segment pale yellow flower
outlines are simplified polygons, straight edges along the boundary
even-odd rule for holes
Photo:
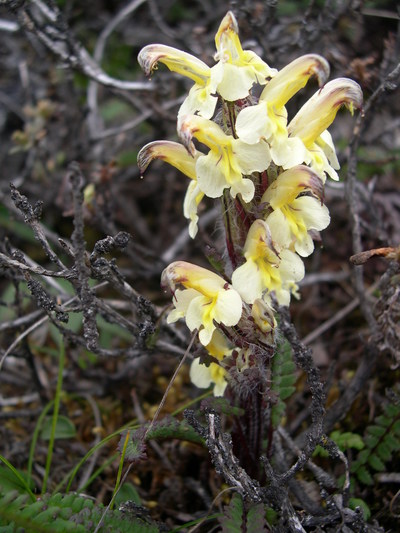
[[[266,169],[270,162],[269,146],[263,141],[250,146],[239,139],[235,139],[232,135],[228,135],[215,123],[202,117],[191,115],[183,118],[178,132],[185,146],[192,155],[197,154],[192,141],[193,137],[211,149],[207,155],[200,155],[196,162],[196,169],[197,181],[200,188],[208,197],[215,198],[220,197],[225,189],[229,187],[232,198],[240,194],[245,202],[250,202],[254,195],[255,187],[251,179],[243,177],[254,172],[260,172]]]
[[[354,108],[361,108],[363,99],[361,88],[355,81],[345,78],[339,78],[329,82],[306,102],[288,125],[290,138],[300,138],[306,150],[306,155],[304,162],[309,165],[325,182],[325,172],[334,180],[340,179],[336,172],[339,166],[332,139],[327,129],[334,120],[339,109],[344,105],[353,113]]]
[[[252,317],[259,330],[265,335],[273,334],[275,328],[277,324],[274,314],[274,310],[270,304],[264,300],[259,298],[254,301],[252,305],[251,314]]]
[[[217,52],[213,58],[219,62],[212,69],[212,75],[218,80],[217,91],[226,101],[234,101],[245,98],[249,95],[249,91],[255,83],[264,85],[268,79],[276,74],[276,70],[269,67],[257,54],[252,51],[242,49],[238,34],[238,24],[233,14],[230,10],[225,16],[221,23],[215,38]]]
[[[264,298],[268,303],[269,299],[269,293],[274,292],[279,305],[289,305],[291,293],[296,293],[297,287],[296,283],[304,277],[304,266],[300,257],[289,249],[275,249],[275,244],[272,240],[268,224],[262,220],[258,219],[251,226],[246,239],[244,250],[245,263],[234,271],[232,277],[232,284],[241,296],[244,302],[251,304],[259,298]]]
[[[162,140],[164,141],[155,141],[147,144],[139,151],[138,158],[138,164],[140,172],[143,173],[151,162],[155,159],[163,160],[176,168],[192,180],[189,185],[185,196],[183,210],[185,218],[190,219],[189,234],[193,239],[196,235],[198,230],[197,224],[199,218],[197,212],[198,206],[205,195],[200,189],[197,182],[196,171],[196,161],[201,154],[194,150],[191,156],[181,144],[175,142]]]
[[[207,366],[207,365],[200,363],[199,357],[192,361],[190,372],[190,377],[193,384],[200,388],[207,388],[214,383],[213,392],[214,396],[223,396],[227,385],[227,371],[219,364],[212,362]],[[218,360],[221,361],[232,353],[232,349],[227,339],[219,330],[214,330],[210,343],[205,347],[209,354]]]
[[[278,165],[287,168],[303,162],[306,154],[305,146],[297,137],[289,138],[287,128],[287,112],[285,105],[298,91],[304,87],[311,76],[316,75],[320,86],[324,83],[329,74],[329,65],[323,57],[315,54],[309,54],[300,57],[293,61],[282,69],[267,83],[260,96],[258,104],[244,108],[238,115],[235,128],[239,138],[247,143],[252,144],[264,139],[270,144],[272,160]]]
[[[238,292],[220,276],[202,267],[181,261],[177,261],[171,264],[163,271],[161,280],[162,286],[170,288],[173,293],[173,300],[175,307],[168,316],[167,322],[170,323],[184,317],[189,330],[199,330],[199,340],[205,346],[209,344],[217,324],[223,324],[228,327],[236,325],[240,320],[242,312],[242,300]],[[176,285],[182,285],[184,289],[175,289]]]
[[[160,44],[152,44],[143,48],[138,55],[138,61],[147,76],[150,76],[157,67],[158,62],[165,64],[172,71],[182,75],[191,79],[194,83],[187,97],[181,107],[179,115],[191,113],[197,113],[207,118],[211,118],[214,113],[215,108],[218,99],[216,95],[217,81],[215,77],[211,77],[211,68],[198,58],[192,55],[175,48]]]
[[[206,118],[211,118],[214,113],[218,98],[217,93],[226,100],[231,101],[247,97],[254,83],[265,84],[267,79],[274,75],[276,71],[272,69],[253,52],[242,49],[238,34],[237,22],[232,12],[228,12],[222,21],[215,38],[217,52],[215,56],[217,63],[211,68],[198,58],[178,49],[160,44],[152,44],[143,48],[138,55],[138,61],[147,76],[151,75],[156,68],[158,63],[162,63],[172,71],[191,79],[194,83],[178,114],[178,124],[181,117],[187,114],[197,114]]]
[[[322,231],[329,225],[330,219],[327,207],[322,203],[323,187],[322,179],[307,166],[299,165],[283,172],[278,177],[268,188],[261,199],[261,203],[267,203],[274,210],[266,219],[272,238],[280,247],[293,249],[300,255],[305,257],[311,254],[314,249],[314,243],[308,232],[312,230]],[[304,195],[306,191],[314,196]]]

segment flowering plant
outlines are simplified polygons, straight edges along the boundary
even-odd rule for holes
[[[328,210],[324,203],[324,185],[327,176],[336,180],[339,166],[333,142],[328,130],[340,107],[346,106],[351,112],[362,105],[362,93],[358,84],[350,79],[342,78],[327,82],[330,67],[324,58],[316,54],[308,54],[296,59],[279,71],[270,67],[252,51],[243,50],[239,39],[237,22],[232,12],[228,12],[222,21],[215,37],[216,53],[213,67],[185,52],[159,44],[151,44],[140,51],[138,61],[148,76],[161,64],[194,82],[178,113],[177,130],[182,144],[169,141],[154,141],[143,147],[138,156],[139,167],[142,173],[153,159],[161,159],[174,166],[191,179],[184,202],[184,216],[190,221],[189,234],[194,239],[198,230],[198,208],[204,196],[221,200],[226,248],[224,269],[218,274],[183,261],[174,262],[164,270],[161,284],[172,291],[174,307],[167,318],[169,323],[184,317],[191,332],[198,330],[199,340],[214,360],[206,366],[196,359],[192,364],[190,376],[195,385],[206,387],[214,383],[214,395],[223,395],[228,384],[234,389],[243,368],[262,367],[274,355],[275,329],[274,304],[289,306],[291,295],[298,297],[298,284],[304,276],[303,258],[314,251],[313,237],[328,226],[330,219]],[[290,121],[285,104],[315,76],[320,87]],[[196,149],[195,141],[203,146]]]

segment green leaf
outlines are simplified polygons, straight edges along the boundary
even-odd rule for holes
[[[167,416],[161,421],[154,424],[151,429],[146,435],[146,440],[153,439],[159,440],[162,439],[175,439],[184,440],[203,445],[204,441],[199,435],[185,420],[179,421],[172,417]]]
[[[361,465],[356,471],[356,475],[360,482],[366,485],[373,485],[374,483],[373,479],[368,471],[365,467],[366,466]]]
[[[378,445],[376,452],[382,460],[384,462],[391,460],[391,451],[388,445],[384,442],[383,442]]]
[[[390,421],[394,420],[392,419],[400,415],[400,405],[396,405],[392,403],[387,403],[385,406],[384,410],[386,415],[389,417]]]
[[[361,463],[359,464],[364,464],[366,463],[371,452],[372,451],[369,448],[361,450],[357,457],[357,462]]]
[[[350,498],[349,501],[349,508],[355,510],[358,506],[362,511],[364,520],[366,521],[371,517],[371,513],[370,509],[364,500],[363,500],[359,498]]]
[[[59,415],[56,423],[55,438],[58,439],[65,439],[72,438],[76,436],[76,428],[74,424],[70,419],[63,415]],[[40,433],[40,437],[44,440],[50,440],[51,431],[52,425],[52,417],[47,417],[43,423],[42,429]]]
[[[366,445],[370,450],[376,447],[376,446],[379,442],[380,438],[372,435],[367,435],[364,440]]]
[[[100,107],[100,113],[105,122],[110,122],[116,119],[129,116],[131,113],[131,107],[126,104],[123,100],[115,98],[110,98]]]
[[[296,387],[292,386],[281,387],[279,393],[281,400],[283,400],[287,399],[296,391]]]
[[[384,415],[379,415],[375,420],[375,422],[381,426],[386,427],[388,427],[392,422],[392,418]]]
[[[266,519],[269,525],[273,526],[273,525],[277,524],[278,520],[278,513],[272,508],[268,507],[266,510]]]
[[[287,387],[292,387],[295,391],[295,388],[291,386],[296,382],[297,378],[294,374],[290,374],[288,375],[282,375],[282,377],[280,379],[280,384],[279,382],[280,387],[279,387],[281,390]]]
[[[4,494],[13,490],[15,490],[22,494],[26,494],[26,485],[23,485],[20,478],[14,472],[8,468],[0,464],[0,493]],[[16,472],[26,481],[26,474],[16,469]],[[32,482],[29,488],[33,488]]]
[[[374,454],[371,454],[368,459],[368,462],[371,467],[377,471],[383,471],[385,470],[385,466],[384,464],[378,456]]]
[[[33,232],[30,227],[20,221],[15,219],[15,217],[4,205],[0,205],[0,227],[4,229],[8,229],[12,235],[16,236],[29,242],[33,244],[37,243]]]
[[[124,502],[129,501],[133,501],[136,505],[141,505],[141,500],[138,492],[134,485],[129,482],[125,482],[120,488],[115,498],[115,504],[118,505]]]
[[[344,432],[342,433],[338,430],[331,432],[330,437],[338,446],[342,451],[344,451],[350,448],[359,450],[363,449],[365,445],[361,436],[355,433],[349,432]]]
[[[222,533],[242,533],[244,529],[243,528],[243,504],[241,496],[238,494],[234,494],[229,505],[224,507],[224,514],[219,520],[220,524],[222,528]]]
[[[128,442],[127,439],[127,435],[130,430],[126,430],[121,433],[121,437],[118,446],[118,448],[121,453],[125,452],[125,459],[129,462],[138,461],[146,458],[146,446],[144,440],[145,433],[143,427],[128,436]]]
[[[317,445],[313,453],[313,457],[318,456],[326,458],[329,457],[329,452],[321,446],[319,445]]]
[[[389,433],[384,437],[384,441],[390,449],[392,451],[396,451],[400,450],[400,440],[398,440],[395,436],[390,433]]]
[[[232,405],[229,400],[223,397],[216,397],[212,396],[204,399],[201,403],[201,409],[211,409],[215,411],[220,414],[223,414],[229,416],[235,416],[240,417],[245,414],[245,409]]]
[[[292,349],[287,341],[278,346],[272,361],[271,390],[277,394],[277,402],[272,406],[271,413],[271,421],[274,428],[278,427],[284,415],[286,408],[285,400],[286,400],[294,393],[296,389],[294,385],[297,379],[295,372],[296,367],[292,359]]]
[[[384,427],[379,426],[375,425],[370,425],[372,426],[368,426],[367,431],[370,434],[376,437],[380,437],[384,435],[386,433],[387,429]]]
[[[393,427],[393,431],[395,434],[400,436],[400,420],[398,420],[394,422]]]
[[[266,516],[264,506],[261,502],[260,504],[256,504],[251,506],[247,513],[246,531],[257,533],[266,533],[270,530],[267,527]]]

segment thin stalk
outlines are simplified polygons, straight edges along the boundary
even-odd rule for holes
[[[54,400],[51,400],[43,409],[37,421],[32,437],[29,454],[28,460],[27,473],[27,481],[29,485],[31,479],[33,463],[34,454],[36,445],[43,422],[45,417],[54,404]]]
[[[55,440],[56,428],[58,417],[61,397],[63,378],[63,374],[65,362],[65,346],[63,341],[60,342],[58,375],[57,382],[54,403],[54,407],[53,414],[51,431],[47,455],[45,468],[45,472],[42,487],[42,495],[46,493],[49,475],[54,447]]]
[[[91,484],[104,470],[106,468],[111,464],[119,457],[119,453],[115,453],[110,457],[106,460],[104,462],[99,468],[97,468],[87,480],[84,484],[79,486],[79,491],[81,492],[85,492],[86,490]]]
[[[33,502],[35,502],[36,498],[26,481],[10,462],[4,457],[0,454],[0,461],[2,461],[13,473],[24,488],[27,493]]]
[[[66,477],[67,480],[70,477],[66,488],[66,492],[69,492],[73,481],[77,473],[81,467],[96,451],[107,443],[115,437],[120,435],[123,431],[127,429],[134,430],[139,428],[141,424],[137,424],[136,419],[126,424],[106,437],[92,448],[91,448]],[[57,488],[60,490],[65,482],[64,479]]]
[[[118,492],[120,488],[120,484],[121,480],[123,466],[127,448],[130,438],[131,434],[132,433],[128,430],[126,434],[120,459],[116,482],[115,486],[111,500],[109,504],[109,509],[113,509],[115,499]]]
[[[222,198],[221,196],[223,218],[225,230],[225,238],[228,255],[232,266],[233,270],[237,268],[238,264],[233,242],[233,237],[232,232],[231,221],[229,215],[229,209],[228,202],[226,196],[226,191],[224,191]]]

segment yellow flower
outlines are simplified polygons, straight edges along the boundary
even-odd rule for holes
[[[192,363],[190,370],[190,377],[193,384],[200,388],[207,388],[212,384],[214,384],[213,392],[215,396],[223,396],[227,383],[226,377],[228,372],[219,364],[212,362],[207,366],[204,364],[200,363],[199,358],[195,358]],[[220,361],[221,361],[227,356],[231,355],[232,351],[233,351],[226,338],[219,330],[214,330],[210,343],[205,347],[210,355]]]
[[[212,75],[218,80],[217,91],[225,100],[234,101],[245,98],[249,95],[249,91],[255,83],[264,85],[267,79],[275,75],[276,70],[271,68],[256,54],[252,51],[242,49],[238,34],[238,24],[233,14],[230,10],[225,16],[221,23],[215,38],[217,52],[213,58],[219,62],[212,68]]]
[[[236,290],[220,276],[202,267],[181,261],[177,261],[171,264],[163,271],[161,281],[163,287],[169,287],[173,293],[175,309],[170,312],[167,322],[172,323],[185,316],[186,324],[190,330],[199,330],[199,340],[205,346],[209,344],[216,327],[215,323],[221,323],[228,327],[236,325],[240,320],[242,312],[242,299]],[[182,285],[184,289],[175,289],[177,284]]]
[[[363,97],[360,86],[352,80],[345,78],[339,78],[329,82],[306,102],[288,125],[290,138],[300,138],[306,149],[307,156],[304,160],[305,164],[310,164],[314,171],[325,181],[325,171],[332,179],[339,180],[336,171],[339,167],[331,137],[327,129],[334,120],[339,109],[344,105],[353,113],[354,108],[361,108]]]
[[[140,151],[138,155],[138,164],[140,172],[143,173],[151,162],[155,159],[160,159],[168,163],[176,168],[192,180],[185,195],[183,212],[185,217],[190,220],[189,233],[193,239],[196,235],[198,230],[197,226],[198,220],[197,209],[199,204],[204,196],[204,194],[200,189],[197,182],[196,171],[196,162],[201,153],[194,150],[191,156],[181,144],[170,141],[154,141],[144,146]]]
[[[308,54],[298,58],[286,66],[267,83],[260,96],[259,103],[253,106],[247,107],[239,113],[236,123],[236,131],[240,139],[250,144],[256,143],[262,138],[268,141],[271,147],[271,157],[276,164],[285,168],[304,162],[305,150],[303,143],[297,138],[288,138],[287,125],[287,113],[285,105],[298,91],[304,87],[311,76],[316,75],[319,85],[323,85],[329,74],[329,65],[323,57],[315,54]]]
[[[277,324],[274,314],[274,310],[269,303],[261,299],[257,299],[252,303],[251,315],[255,323],[260,331],[265,335],[273,335],[274,330]]]
[[[164,64],[172,71],[191,79],[194,83],[178,114],[178,124],[181,117],[187,114],[198,114],[206,118],[211,118],[214,113],[216,104],[218,99],[216,93],[220,94],[225,100],[232,101],[247,97],[251,88],[254,83],[265,84],[266,79],[274,75],[276,69],[271,69],[253,51],[243,51],[239,40],[237,22],[232,12],[228,12],[222,21],[215,38],[217,51],[215,58],[218,62],[212,69],[202,61],[194,56],[178,49],[160,44],[148,45],[141,50],[138,56],[138,61],[147,76],[151,75],[159,62]]]
[[[251,179],[242,177],[256,171],[261,172],[267,168],[270,162],[269,146],[261,140],[258,144],[249,145],[240,140],[224,133],[222,129],[215,123],[202,117],[191,115],[183,118],[180,127],[179,133],[184,144],[190,154],[195,155],[196,151],[192,141],[193,137],[210,148],[208,155],[200,155],[196,162],[196,169],[197,181],[200,188],[208,197],[216,198],[221,196],[225,188],[229,188],[232,197],[240,194],[245,202],[250,202],[254,195],[255,188]]]
[[[209,119],[213,115],[218,98],[215,94],[217,88],[215,78],[211,78],[211,68],[199,59],[192,55],[175,48],[160,44],[152,44],[143,48],[138,55],[138,61],[147,76],[150,76],[160,62],[164,64],[172,71],[182,75],[191,79],[194,83],[187,97],[181,107],[179,115],[191,113],[197,113]]]
[[[269,293],[274,292],[279,305],[289,305],[291,292],[295,293],[297,289],[296,283],[304,277],[304,266],[299,256],[286,248],[281,250],[275,248],[268,225],[262,220],[258,219],[251,226],[246,239],[244,250],[245,263],[234,271],[232,277],[232,284],[241,296],[244,302],[251,304],[257,299],[262,298],[269,302]]]
[[[273,241],[283,248],[293,248],[300,255],[305,257],[311,254],[314,248],[313,240],[309,234],[308,230],[323,230],[328,226],[330,219],[327,207],[322,204],[323,186],[322,180],[307,166],[299,165],[284,172],[269,186],[261,199],[261,203],[267,202],[274,211],[266,219]],[[305,190],[311,192],[313,196],[304,195]]]

